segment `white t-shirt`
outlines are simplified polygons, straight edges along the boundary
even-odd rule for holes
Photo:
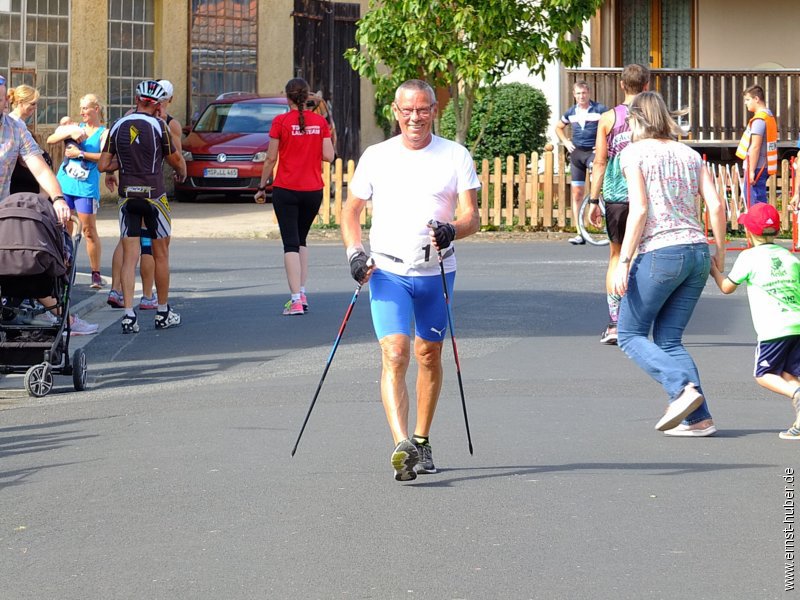
[[[370,233],[370,250],[378,268],[400,275],[433,275],[439,271],[436,251],[430,243],[428,223],[431,219],[447,223],[454,219],[459,193],[480,187],[472,158],[465,147],[434,135],[426,148],[411,150],[402,145],[402,136],[397,136],[370,147],[362,155],[348,188],[355,197],[366,200],[372,199],[372,223]],[[445,269],[448,273],[456,268],[455,256],[451,255],[445,261]],[[398,263],[389,256],[403,260]]]
[[[698,191],[702,162],[700,155],[693,149],[677,141],[665,141],[653,139],[645,139],[628,145],[620,153],[620,166],[627,177],[629,168],[639,167],[643,176],[647,195],[648,207],[645,225],[637,251],[643,253],[674,245],[707,243],[695,201]]]

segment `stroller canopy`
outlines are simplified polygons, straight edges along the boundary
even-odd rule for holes
[[[35,194],[25,192],[10,195],[0,202],[0,276],[20,276],[43,275],[58,277],[65,275],[67,271],[65,262],[66,252],[64,234],[51,203]]]

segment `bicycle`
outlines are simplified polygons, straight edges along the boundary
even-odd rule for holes
[[[602,198],[598,199],[599,206],[601,214],[601,221],[599,227],[589,221],[593,206],[590,202],[590,195],[587,193],[581,204],[577,221],[577,229],[586,242],[592,245],[599,246],[609,245],[609,241],[606,224],[606,213],[605,204]]]

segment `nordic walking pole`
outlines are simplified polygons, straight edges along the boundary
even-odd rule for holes
[[[314,406],[322,387],[325,378],[332,362],[335,353],[337,349],[362,287],[362,283],[358,283],[342,322],[328,357],[323,373],[316,390],[294,446],[291,452],[291,456],[294,456]]]
[[[468,442],[469,453],[473,456],[473,447],[471,438],[462,380],[459,357],[454,333],[453,322],[450,303],[450,299],[444,267],[443,257],[441,251],[437,249],[438,263],[439,263],[445,301],[447,311],[448,323],[453,350],[456,368],[458,382]],[[433,228],[433,221],[429,221],[428,226]]]

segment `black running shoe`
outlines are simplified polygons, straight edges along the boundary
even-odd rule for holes
[[[155,329],[164,329],[179,326],[181,323],[181,316],[170,308],[169,304],[167,307],[167,311],[161,312],[157,312],[155,318]]]
[[[437,473],[437,470],[432,459],[432,449],[429,443],[420,444],[415,442],[415,444],[419,454],[419,461],[415,468],[415,472],[418,474],[433,474]]]
[[[391,458],[391,463],[394,469],[396,481],[407,481],[414,480],[417,475],[414,469],[419,460],[419,454],[417,448],[413,442],[408,439],[405,439],[398,443],[393,452]]]
[[[124,316],[121,322],[123,334],[138,333],[139,331],[139,326],[137,321],[137,317],[135,314],[132,317],[127,315]]]

